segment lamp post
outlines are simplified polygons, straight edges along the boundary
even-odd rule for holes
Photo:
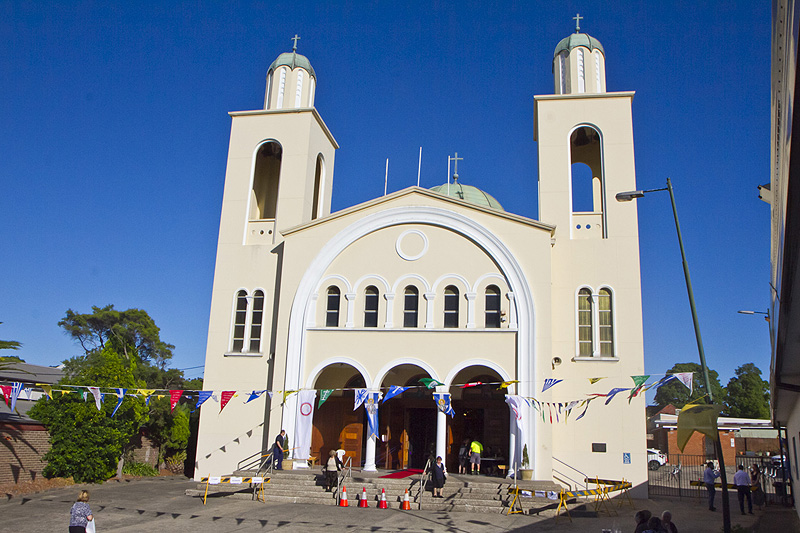
[[[618,202],[624,202],[643,197],[648,193],[662,191],[669,191],[671,203],[681,255],[684,274],[692,317],[701,367],[709,405],[713,403],[713,397],[698,320],[691,280],[682,237],[671,180],[667,178],[666,187],[656,189],[621,192],[615,195]],[[729,498],[724,460],[720,439],[717,433],[715,449],[720,468],[722,486],[723,512],[723,533],[730,533],[731,528]]]

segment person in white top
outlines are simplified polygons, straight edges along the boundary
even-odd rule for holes
[[[734,476],[733,480],[738,492],[738,498],[741,514],[745,515],[744,504],[744,499],[747,499],[749,514],[753,514],[752,507],[752,502],[750,480],[750,476],[744,469],[744,465],[740,464],[737,471]]]

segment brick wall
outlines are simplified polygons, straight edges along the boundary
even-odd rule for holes
[[[0,483],[10,482],[31,481],[41,477],[41,472],[45,465],[41,458],[50,448],[49,439],[49,434],[44,426],[36,424],[5,423],[0,423]]]
[[[148,437],[145,430],[141,430],[140,433],[132,438],[131,443],[134,447],[133,454],[133,460],[138,463],[144,463],[157,468],[157,463],[159,452],[159,448]]]
[[[704,455],[711,457],[714,455],[712,443],[706,443],[706,436],[698,432],[693,433],[683,451],[681,452],[677,445],[677,430],[669,429],[667,436],[667,448],[661,450],[671,454]],[[735,431],[730,431],[720,430],[719,432],[724,458],[726,465],[734,464],[736,455],[735,438]],[[734,446],[731,445],[733,439]]]

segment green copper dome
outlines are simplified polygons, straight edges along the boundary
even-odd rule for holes
[[[464,185],[458,182],[446,184],[433,187],[430,190],[437,193],[471,203],[480,206],[492,208],[503,212],[504,210],[500,203],[493,197],[489,194],[473,186],[468,185]]]
[[[273,71],[280,66],[287,66],[291,69],[302,68],[306,70],[312,78],[316,78],[314,70],[308,59],[304,56],[295,52],[281,53],[276,60],[269,66],[268,73]]]
[[[596,39],[587,34],[576,32],[565,38],[560,41],[555,49],[554,56],[558,56],[560,52],[565,51],[569,52],[573,49],[580,46],[586,47],[591,51],[598,49],[601,53],[605,54],[602,44]]]

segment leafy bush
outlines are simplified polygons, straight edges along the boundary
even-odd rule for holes
[[[125,462],[123,469],[123,473],[129,475],[146,477],[151,476],[156,476],[160,473],[156,469],[148,464],[144,463],[130,462]]]
[[[185,450],[184,450],[177,453],[166,459],[166,465],[169,470],[174,473],[179,473],[183,471],[184,467],[184,463],[187,458],[187,454]]]

